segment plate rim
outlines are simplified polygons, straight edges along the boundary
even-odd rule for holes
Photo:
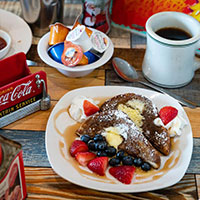
[[[5,57],[1,58],[3,59],[13,55],[20,52],[24,52],[26,54],[29,50],[31,48],[32,42],[33,37],[31,29],[27,23],[26,23],[24,19],[23,19],[19,16],[14,13],[11,12],[0,8],[0,15],[4,15],[10,18],[14,19],[15,23],[20,23],[18,24],[23,25],[23,29],[21,32],[23,32],[23,36],[25,32],[26,36],[26,37],[29,42],[27,43],[26,41],[26,46],[24,46],[24,47],[16,50],[16,48],[13,53],[9,52],[12,50],[9,50]],[[12,39],[11,43],[11,47],[12,49],[13,41],[13,37],[15,40],[15,34],[9,34],[11,33],[7,31],[9,35],[10,35]],[[3,25],[1,24],[0,23],[0,27],[4,28],[5,27],[6,30],[6,26],[1,26]],[[24,29],[25,27],[26,29],[25,31]],[[19,27],[18,32],[20,29]],[[23,39],[24,38],[20,39],[23,40]]]
[[[97,88],[103,88],[105,87],[109,89],[115,88],[116,89],[120,88],[121,89],[136,91],[145,91],[149,92],[153,95],[157,95],[158,94],[164,97],[166,96],[176,103],[183,112],[188,122],[189,122],[188,127],[190,132],[188,136],[190,140],[189,150],[190,150],[189,154],[189,158],[186,160],[186,164],[184,167],[183,171],[179,177],[175,182],[173,180],[170,184],[161,185],[158,187],[154,187],[139,189],[134,190],[134,184],[132,184],[133,188],[133,189],[127,186],[127,189],[119,188],[117,190],[112,190],[108,188],[99,188],[95,186],[91,185],[90,186],[82,184],[78,182],[67,178],[63,176],[63,174],[58,170],[56,168],[52,162],[51,158],[49,154],[48,143],[48,129],[50,121],[56,109],[59,105],[59,102],[56,105],[52,111],[49,117],[45,133],[45,146],[48,158],[51,166],[57,174],[70,182],[71,182],[77,185],[84,187],[101,191],[108,192],[121,193],[121,192],[125,193],[129,193],[144,192],[156,190],[168,187],[173,185],[180,181],[185,174],[188,168],[192,156],[193,148],[193,143],[192,130],[190,122],[186,113],[183,108],[178,102],[178,101],[171,97],[167,95],[162,94],[155,91],[150,90],[136,87],[122,86],[93,86],[91,87],[87,87],[75,89],[68,92],[59,100],[61,103],[66,97],[66,96],[75,94],[81,90],[85,91],[83,90],[93,89],[97,90]],[[115,184],[121,186],[125,185],[120,183],[118,183],[120,184]],[[145,96],[149,96],[147,95],[145,94]],[[169,182],[171,181],[170,179]]]

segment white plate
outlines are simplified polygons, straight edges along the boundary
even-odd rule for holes
[[[0,29],[5,31],[10,35],[11,39],[11,47],[9,51],[5,57],[4,58],[8,57],[12,55],[20,52],[24,52],[26,54],[30,48],[32,43],[32,34],[31,30],[28,25],[23,19],[16,15],[10,12],[0,9]]]
[[[75,184],[85,187],[103,191],[112,192],[141,192],[159,189],[167,187],[172,185],[178,182],[184,175],[189,165],[192,153],[193,145],[193,141],[191,125],[185,112],[181,105],[177,101],[171,97],[152,91],[144,89],[131,87],[113,86],[98,86],[96,87],[89,87],[73,90],[64,95],[59,101],[56,105],[51,114],[48,121],[46,131],[45,141],[48,158],[52,167],[56,173],[65,179]],[[147,97],[152,100],[159,109],[164,106],[169,105],[176,107],[188,124],[185,128],[181,136],[178,138],[179,142],[176,146],[180,155],[180,156],[176,164],[168,170],[166,174],[157,179],[146,182],[142,182],[138,184],[133,183],[129,185],[122,184],[113,178],[108,175],[115,183],[105,182],[104,179],[96,180],[92,178],[88,178],[77,170],[77,167],[74,167],[74,161],[76,165],[76,160],[67,153],[69,149],[68,145],[65,150],[66,155],[64,157],[60,150],[60,143],[64,142],[66,146],[66,144],[63,138],[59,133],[60,130],[61,134],[70,126],[74,123],[72,119],[71,120],[66,111],[55,120],[55,117],[57,117],[59,112],[64,109],[67,109],[71,102],[74,97],[78,95],[84,95],[88,97],[94,98],[103,97],[110,97],[127,92],[131,92],[143,95]],[[169,159],[170,154],[169,156],[162,156],[161,161],[161,171],[162,169],[162,164],[165,163],[164,160]],[[156,175],[159,174],[160,170],[157,170]],[[58,130],[54,127],[58,126]],[[70,136],[68,140],[71,140]],[[173,152],[170,153],[173,155]]]
[[[55,68],[63,74],[70,77],[81,77],[86,75],[90,73],[95,69],[103,65],[112,57],[114,49],[112,41],[104,34],[104,35],[107,39],[109,41],[109,45],[107,49],[101,58],[95,62],[87,65],[81,66],[72,67],[68,67],[55,61],[49,56],[47,51],[49,47],[48,43],[49,39],[50,32],[46,34],[40,39],[40,40],[38,44],[37,50],[40,57],[44,62],[50,66]],[[93,31],[97,31],[98,30],[90,29]]]

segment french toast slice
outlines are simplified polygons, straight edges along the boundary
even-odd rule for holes
[[[144,135],[155,148],[162,153],[162,154],[167,155],[169,154],[171,145],[170,138],[169,134],[166,128],[160,126],[156,126],[154,123],[154,119],[158,117],[158,113],[157,109],[153,103],[147,98],[143,96],[134,94],[135,93],[128,93],[124,94],[118,95],[106,101],[100,108],[100,112],[104,111],[115,110],[120,110],[125,113],[126,113],[129,118],[134,122]]]
[[[112,110],[107,110],[99,112],[94,115],[85,121],[81,126],[76,132],[76,134],[80,136],[81,135],[87,134],[92,137],[93,137],[97,134],[102,134],[105,132],[106,128],[113,127],[118,128],[123,135],[123,139],[121,145],[120,143],[119,148],[123,150],[129,154],[135,157],[139,157],[150,164],[156,169],[160,167],[160,163],[161,161],[160,157],[160,153],[156,150],[142,133],[132,120],[130,120],[128,116],[126,114],[119,110],[114,109]]]

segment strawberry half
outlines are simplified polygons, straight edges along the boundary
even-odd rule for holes
[[[80,140],[77,140],[73,141],[73,142],[70,147],[70,153],[72,157],[73,155],[73,157],[79,152],[85,152],[89,150],[88,147],[85,142],[84,142]]]
[[[105,174],[105,172],[108,166],[108,157],[98,157],[96,158],[92,159],[94,160],[89,161],[88,165],[87,165],[89,169],[95,173],[96,173],[101,176],[104,176]]]
[[[109,173],[114,177],[121,182],[125,184],[130,184],[132,180],[135,170],[135,167],[131,166],[115,166],[117,167],[112,167],[109,169]]]
[[[93,104],[89,101],[88,100],[84,100],[83,105],[84,112],[87,117],[94,114],[95,113],[99,111],[99,107]]]
[[[96,154],[95,154],[91,152],[79,152],[75,155],[75,159],[79,162],[79,164],[83,166],[87,166],[88,162],[96,157]]]
[[[162,108],[161,109],[159,113],[159,116],[161,119],[164,125],[168,124],[168,123],[176,117],[178,113],[178,110],[175,108],[171,106],[166,106]]]

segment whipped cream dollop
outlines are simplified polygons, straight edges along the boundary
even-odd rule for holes
[[[76,121],[81,123],[81,122],[85,121],[88,117],[89,116],[86,116],[84,109],[84,101],[86,100],[95,105],[96,107],[99,102],[98,101],[94,101],[93,99],[83,96],[76,96],[72,101],[72,102],[69,109],[69,113],[72,118]]]
[[[177,115],[174,119],[169,122],[168,124],[164,125],[162,121],[159,117],[154,120],[154,124],[158,126],[162,126],[166,128],[168,130],[170,137],[180,136],[181,135],[184,128],[187,124],[186,120],[181,116],[179,115]]]

